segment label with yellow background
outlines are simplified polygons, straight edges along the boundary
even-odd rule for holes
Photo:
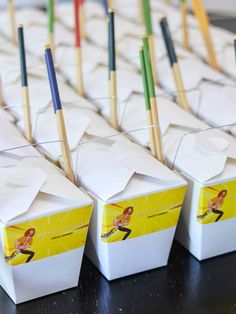
[[[102,231],[101,240],[107,243],[116,242],[134,238],[153,233],[176,226],[178,221],[185,193],[186,187],[182,187],[175,189],[139,197],[132,199],[104,206],[103,215]]]
[[[9,226],[4,229],[4,245],[5,261],[11,266],[13,266],[30,262],[56,255],[84,246],[85,244],[92,208],[92,204],[84,207],[71,210],[40,218],[15,225]]]
[[[227,182],[212,186],[205,187],[201,188],[199,199],[199,206],[197,218],[198,222],[202,224],[206,224],[213,223],[224,220],[229,219],[236,217],[236,181],[230,181],[232,182]]]

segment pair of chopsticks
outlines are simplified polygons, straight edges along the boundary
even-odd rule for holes
[[[160,131],[159,126],[159,121],[156,96],[155,87],[151,62],[148,37],[143,37],[143,45],[140,49],[139,53],[140,57],[141,69],[143,81],[145,101],[146,108],[147,114],[148,122],[151,127],[149,128],[150,144],[152,155],[158,159],[162,162],[164,162]]]
[[[82,96],[84,95],[83,79],[82,62],[82,61],[81,39],[84,35],[84,0],[74,0],[74,13],[75,35],[75,58],[76,70],[77,90],[78,94]],[[55,0],[48,0],[48,20],[49,40],[50,46],[52,50],[53,54],[55,54],[54,31],[55,9]]]
[[[58,87],[56,76],[51,47],[48,44],[45,48],[45,57],[50,85],[51,92],[53,101],[54,111],[57,117],[58,126],[61,143],[62,154],[63,158],[65,174],[67,178],[73,182],[75,181],[73,172],[71,159],[66,130],[63,113],[59,92]],[[25,53],[24,36],[24,32],[23,25],[18,25],[18,38],[20,59],[21,71],[22,94],[24,113],[25,136],[30,143],[34,142],[33,141],[32,134],[31,117],[30,108],[29,93],[27,71],[26,57]]]

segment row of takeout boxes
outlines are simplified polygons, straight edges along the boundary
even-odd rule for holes
[[[204,123],[178,107],[169,98],[161,98],[159,102],[160,119],[167,162],[177,171],[172,171],[153,158],[147,151],[134,144],[125,136],[112,129],[97,113],[93,104],[77,96],[69,86],[59,76],[59,85],[67,127],[69,143],[76,178],[90,196],[78,189],[63,176],[60,170],[47,161],[32,147],[25,147],[27,143],[16,129],[11,119],[5,112],[1,111],[2,128],[1,145],[2,198],[1,203],[1,245],[2,264],[0,276],[1,284],[13,300],[17,303],[77,285],[81,262],[93,203],[94,207],[90,225],[86,253],[93,262],[109,280],[166,265],[179,216],[182,207],[176,238],[200,260],[235,250],[234,232],[235,222],[234,206],[236,205],[235,189],[236,147],[234,140],[231,136],[218,130],[211,129]],[[29,74],[32,84],[30,88],[32,107],[33,136],[41,152],[51,160],[63,166],[56,128],[51,106],[51,99],[46,76],[41,70],[32,68]],[[129,137],[148,148],[149,142],[141,97],[134,95],[132,100],[122,113],[121,127],[127,132],[135,119],[137,127],[145,129],[131,132]],[[7,82],[3,83],[3,93],[6,104],[17,119],[18,126],[22,129],[22,109],[18,95],[19,75],[16,71],[5,70]],[[17,50],[2,39],[11,52],[12,56],[1,54],[2,60],[14,60]],[[138,92],[142,93],[141,84],[135,85]],[[188,183],[188,189],[183,205],[186,183]],[[131,119],[133,112],[136,118]],[[177,170],[184,178],[178,175]],[[94,88],[95,84],[88,86]]]

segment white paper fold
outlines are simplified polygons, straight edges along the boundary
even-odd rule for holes
[[[28,211],[32,203],[38,194],[42,186],[46,180],[47,176],[44,172],[38,169],[29,169],[16,166],[12,168],[0,168],[1,184],[0,203],[1,201],[0,215],[0,219],[5,223],[18,216]]]
[[[104,19],[93,18],[86,23],[86,27],[85,28],[87,36],[94,44],[96,44],[101,47],[106,48],[107,46],[107,38],[108,30],[107,21],[108,20]],[[142,27],[141,27],[130,22],[124,19],[117,15],[115,19],[115,24],[116,30],[115,34],[117,43],[120,39],[121,41],[124,36],[129,35],[136,36],[134,37],[140,38],[144,32]],[[99,34],[99,36],[96,35]]]
[[[86,145],[80,148],[78,158],[78,172],[79,178],[83,185],[89,190],[105,201],[125,190],[129,182],[135,174],[140,174],[147,178],[153,178],[157,184],[164,185],[169,185],[174,183],[178,183],[180,179],[148,153],[137,145],[129,142],[117,141],[105,149],[106,146],[102,144],[100,148],[98,144],[92,149],[87,146]]]
[[[43,158],[26,158],[19,162],[14,167],[0,168],[1,184],[0,203],[1,201],[0,218],[5,223],[27,212],[33,203],[41,193],[45,193],[54,197],[55,197],[55,202],[65,203],[66,208],[66,201],[80,201],[82,193],[76,186],[66,179],[61,171]]]
[[[22,168],[24,166],[30,169],[39,169],[47,174],[47,179],[44,183],[40,189],[40,192],[55,196],[60,198],[60,202],[63,202],[63,200],[79,200],[81,196],[81,191],[77,187],[64,177],[64,173],[58,168],[53,165],[46,160],[41,158],[25,158],[21,163]]]
[[[108,77],[107,68],[103,67],[98,67],[93,73],[92,75],[88,76],[85,82],[85,88],[86,94],[98,104],[101,109],[104,109],[104,102],[106,106],[108,103],[109,91],[108,86]],[[117,93],[118,101],[124,101],[128,99],[133,93],[143,93],[142,85],[142,81],[141,76],[133,71],[128,70],[124,69],[117,69]]]
[[[47,21],[47,17],[45,13],[41,10],[39,9],[27,8],[23,8],[25,9],[16,10],[15,13],[15,23],[16,25],[20,24],[24,24],[25,29],[31,25],[40,25],[45,27],[46,30]],[[0,31],[7,37],[11,37],[11,32],[9,20],[9,14],[7,10],[1,12],[0,17],[0,24],[5,26],[6,27],[1,27]]]
[[[236,143],[233,137],[221,131],[213,129],[209,129],[209,126],[199,120],[190,114],[184,111],[179,107],[167,99],[158,98],[158,108],[160,119],[160,126],[166,155],[168,160],[173,167],[203,183],[204,183],[218,175],[223,173],[226,165],[227,159],[235,159],[236,155]],[[127,102],[121,122],[122,129],[127,130],[140,128],[147,126],[147,118],[144,103],[144,99],[133,97]],[[130,133],[135,140],[144,146],[150,146],[149,134],[148,129]]]
[[[61,146],[58,131],[57,121],[52,107],[48,109],[38,114],[35,127],[34,133],[34,137],[39,145],[43,147],[51,157],[58,159],[61,154]],[[90,123],[90,119],[84,115],[79,113],[77,109],[72,108],[69,110],[64,110],[64,115],[67,133],[68,142],[70,150],[74,150],[83,136],[86,130]],[[39,144],[47,142],[49,144]]]

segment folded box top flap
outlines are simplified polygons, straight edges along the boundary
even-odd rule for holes
[[[140,66],[140,62],[139,57],[137,53],[140,47],[140,38],[137,38],[130,35],[125,37],[121,41],[117,43],[117,49],[118,51],[123,57],[125,59],[136,65],[139,70]],[[167,60],[163,59],[166,56],[166,48],[164,42],[165,41],[159,41],[158,44],[158,48],[155,52],[155,56],[157,60],[157,62],[160,62],[160,67],[162,68],[161,63],[162,65],[163,60],[165,61],[165,66],[167,66]],[[194,60],[198,60],[198,57],[186,50],[179,46],[177,46],[176,49],[177,54],[179,58]],[[169,63],[168,66],[169,68]]]
[[[24,26],[35,25],[42,25],[46,26],[47,24],[47,17],[42,10],[35,8],[28,8],[30,7],[26,8],[20,9],[16,11],[16,17],[17,21],[24,21]]]
[[[107,54],[102,48],[98,47],[95,46],[87,42],[83,42],[85,43],[82,43],[83,55],[83,72],[88,73],[93,71],[97,66],[102,65],[107,65]],[[62,46],[57,47],[57,62],[61,68],[65,70],[68,68],[69,70],[73,70],[73,73],[76,74],[75,69],[76,63],[75,48],[72,46],[66,46],[60,45]]]
[[[79,189],[72,183],[67,179],[65,177],[62,171],[58,168],[46,160],[41,158],[27,158],[21,161],[21,165],[30,168],[35,169],[39,169],[43,171],[48,175],[46,180],[40,189],[41,192],[55,196],[65,200],[80,200],[82,193],[80,189]]]
[[[63,25],[60,23],[56,23],[56,27],[57,31],[55,33],[55,44],[58,45],[72,45],[73,47],[74,39],[74,33],[69,30]]]
[[[180,181],[180,178],[171,171],[156,159],[147,151],[142,148],[136,144],[127,142],[117,142],[110,147],[109,151],[113,153],[116,158],[124,163],[129,167],[136,173],[146,176],[151,177],[156,179],[158,183],[165,185],[171,184],[171,183]]]
[[[42,57],[42,52],[44,47],[44,43],[48,41],[48,37],[47,30],[44,25],[41,25],[33,24],[31,25],[25,29],[25,45],[27,50],[35,55],[35,56]],[[55,23],[55,26],[57,30],[55,33],[55,45],[72,45],[74,41],[74,37],[72,32],[71,32],[62,25],[59,23]]]
[[[135,92],[138,93],[143,93],[142,84],[142,80],[141,76],[134,72],[129,69],[121,68],[117,70],[117,81],[118,101],[124,101],[128,99],[131,94]],[[86,93],[92,98],[100,102],[102,106],[106,106],[108,101],[109,101],[109,97],[107,85],[107,80],[106,76],[107,70],[105,67],[99,67],[94,71],[93,75],[89,76],[85,83]]]
[[[20,85],[18,89],[16,85],[11,85],[4,88],[4,96],[5,104],[6,102],[8,109],[9,107],[16,118],[17,122],[17,124],[23,131],[25,127],[24,124],[24,112],[23,110],[24,108],[22,104],[21,98],[22,94],[21,92]],[[51,105],[51,100],[48,96],[47,92],[44,88],[41,93],[39,89],[38,88],[39,86],[40,89],[40,82],[38,86],[37,88],[32,85],[30,87],[29,92],[31,108],[31,122],[33,127],[38,114],[38,113],[45,109],[46,108]]]
[[[119,133],[109,125],[106,121],[106,120],[96,113],[92,111],[86,111],[86,116],[90,119],[90,123],[87,128],[86,131],[86,133],[92,136],[100,138],[114,135]]]
[[[207,151],[221,155],[228,157],[226,158],[236,159],[236,143],[235,138],[234,138],[230,135],[226,133],[224,133],[218,130],[210,130],[208,131],[204,131],[199,133],[196,138],[196,145],[200,145],[199,146]]]
[[[79,109],[86,109],[87,112],[91,111],[96,112],[98,111],[94,104],[85,98],[79,95],[71,88],[66,84],[61,82],[61,83],[57,84],[59,85],[60,94],[63,108],[65,111],[67,107],[75,107]]]
[[[207,125],[189,113],[185,111],[170,100],[164,98],[160,98],[158,102],[159,107],[160,123],[161,132],[163,135],[167,132],[169,127],[172,126],[176,126],[186,128],[190,130],[188,131],[195,130],[199,130],[204,129],[208,126]]]
[[[202,81],[207,80],[214,82],[222,81],[226,80],[226,77],[218,71],[213,69],[199,61],[187,58],[184,58],[179,60],[180,67],[184,83],[184,87],[186,91],[199,87],[199,85]],[[163,85],[167,88],[172,91],[176,91],[176,88],[173,77],[170,73],[170,69],[167,65],[167,60],[162,60],[159,71],[160,73],[160,78]]]
[[[38,143],[46,143],[45,149],[53,156],[57,158],[61,155],[61,147],[59,141],[60,141],[58,131],[57,120],[55,119],[55,115],[52,108],[47,108],[46,110],[38,114],[35,126],[34,136],[37,140]],[[85,133],[90,123],[90,119],[86,115],[82,113],[78,114],[79,112],[77,108],[67,108],[64,112],[65,121],[67,132],[67,136],[70,150],[74,150]],[[50,145],[46,144],[48,142],[52,142]]]
[[[24,40],[25,50],[31,54],[38,58],[42,58],[42,54],[44,49],[45,42],[49,41],[48,40],[47,33],[47,29],[44,25],[35,23],[33,23],[24,28]]]
[[[14,120],[13,116],[9,114],[10,113],[3,108],[0,108],[0,122],[2,127],[5,123],[8,124],[12,122],[14,122]]]
[[[122,39],[125,35],[129,35],[130,34],[138,38],[143,35],[143,27],[139,25],[135,24],[128,20],[123,18],[118,15],[117,14],[115,22],[117,39]]]
[[[48,80],[41,79],[39,80],[34,80],[31,84],[29,90],[32,104],[31,109],[33,112],[37,112],[41,109],[45,108],[52,103],[52,98],[49,86]],[[62,81],[58,80],[58,87],[59,87],[61,102],[62,100],[63,109],[66,109],[66,107],[76,106],[80,108],[84,108],[89,109],[96,111],[95,106],[85,99],[75,93],[75,91]]]
[[[118,98],[121,100],[126,100],[133,92],[142,93],[143,91],[142,79],[140,75],[133,71],[124,69],[121,69],[117,71],[117,78],[118,88],[117,86],[118,94]]]
[[[0,154],[4,152],[7,152],[11,154],[21,156],[19,157],[35,156],[37,157],[41,155],[33,148],[30,145],[22,136],[17,130],[14,126],[9,123],[4,123],[0,133]]]
[[[3,85],[7,85],[16,83],[16,82],[20,81],[21,75],[19,67],[19,58],[16,54],[15,56],[11,56],[7,59],[5,60],[8,62],[2,62],[1,65],[1,73],[2,81]],[[47,74],[45,66],[39,63],[36,59],[31,56],[27,57],[27,73],[30,81],[30,75],[34,78],[44,79],[47,80]]]
[[[236,87],[235,82],[233,82],[229,80],[229,81],[224,82],[226,83],[223,88],[223,94],[227,96],[229,98],[235,101],[236,101]]]
[[[47,25],[47,17],[42,10],[30,8],[26,8],[24,9],[16,10],[15,13],[15,20],[16,25],[20,24],[23,21],[25,29],[29,26],[32,25],[43,25],[43,26]],[[5,26],[1,28],[1,32],[8,37],[12,36],[11,35],[11,30],[9,26],[8,28],[9,22],[9,15],[8,10],[3,10],[0,15],[0,24]]]
[[[230,31],[225,28],[225,29],[221,27],[213,26],[211,28],[211,31],[213,39],[214,44],[216,47],[216,49],[218,45],[219,46],[223,47],[227,45],[233,46],[233,41],[234,33]]]
[[[231,82],[226,83],[230,85],[216,85],[209,82],[205,82],[201,87],[201,95],[198,107],[196,108],[200,115],[201,116],[212,125],[217,126],[221,126],[235,123],[236,127],[236,108],[235,104],[236,100],[236,90],[235,86],[231,85]],[[222,104],[224,104],[224,111],[222,115]]]
[[[111,145],[108,145],[105,150],[101,144],[101,149],[97,148],[90,150],[86,145],[79,150],[78,161],[78,167],[77,167],[79,178],[85,187],[102,199],[106,201],[115,195],[125,190],[125,189],[132,177],[135,173],[156,179],[157,184],[164,185],[179,183],[181,179],[164,166],[143,149],[138,146],[127,141],[117,141]]]
[[[1,35],[0,40],[0,51],[1,53],[13,56],[15,53],[16,55],[16,47],[9,41],[3,37]]]
[[[7,222],[27,212],[38,195],[39,192],[44,193],[60,198],[60,203],[68,201],[79,201],[82,197],[82,192],[77,187],[64,177],[62,173],[58,169],[43,158],[25,158],[14,167],[0,168],[1,182],[1,187],[0,200],[1,204],[0,213],[0,218],[3,222]]]
[[[73,14],[73,6],[71,5],[72,4],[67,2],[63,2],[57,5],[56,16],[58,20],[59,20],[68,27],[72,29],[74,28],[74,19],[71,18]]]
[[[67,136],[70,150],[74,150],[82,139],[85,133],[94,137],[100,137],[111,136],[117,134],[117,131],[111,128],[106,121],[95,112],[88,109],[80,108],[75,106],[64,105],[64,112],[65,122],[67,130]],[[57,124],[52,108],[47,108],[47,109],[39,113],[35,122],[34,136],[39,144],[41,143],[45,143],[45,150],[52,156],[59,158],[61,155],[61,150],[58,133]]]
[[[173,161],[176,166],[186,173],[199,181],[199,182],[204,183],[213,178],[219,175],[222,175],[224,171],[226,163],[228,158],[235,160],[236,158],[236,146],[234,138],[231,136],[218,130],[210,129],[199,132],[188,134],[182,138],[182,139],[175,155],[173,155]]]
[[[234,34],[233,33],[222,28],[217,27],[215,26],[211,26],[211,33],[214,46],[217,52],[218,51],[219,51],[227,45],[233,45],[233,38]],[[203,39],[202,35],[200,31],[197,27],[190,29],[191,38],[195,39],[190,43],[192,44],[196,47],[199,43],[200,44],[204,47]]]
[[[182,59],[182,60],[187,59],[191,61],[191,60],[193,61],[200,62],[199,59],[199,57],[191,52],[191,51],[185,49],[181,46],[176,45],[178,46],[176,46],[176,51],[179,61]]]
[[[17,164],[23,157],[19,156],[19,155],[7,152],[3,152],[5,153],[0,153],[0,162],[1,168],[7,167],[11,167]]]
[[[1,204],[0,213],[0,219],[5,223],[22,214],[26,213],[29,209],[34,200],[38,194],[42,186],[47,179],[47,175],[40,169],[26,168],[15,166],[16,167],[0,168],[1,180],[1,187],[0,200]]]
[[[108,42],[107,38],[105,35],[107,32],[107,23],[104,21],[96,17],[95,17],[91,19],[87,21],[87,22],[85,25],[85,31],[88,37],[88,39],[95,43],[96,43],[100,46],[104,47],[104,49],[107,45],[107,41]],[[101,36],[97,36],[97,34],[101,34],[102,35]],[[96,32],[94,31],[95,29],[96,31]],[[103,37],[102,34],[104,35]],[[117,33],[116,36],[117,38]]]
[[[171,128],[178,128],[175,132],[178,139],[178,130],[181,129],[186,133],[200,130],[205,129],[209,126],[181,108],[170,100],[160,96],[157,98],[160,128],[163,137],[167,136]],[[145,130],[148,124],[146,112],[145,113],[144,98],[140,97],[132,96],[124,105],[121,109],[119,107],[119,110],[122,116],[121,121],[122,128],[126,131],[133,130],[137,130],[131,133],[131,135],[144,145],[147,146],[150,141],[150,138],[147,130]]]
[[[52,104],[52,98],[49,84],[48,79],[40,79],[38,80],[36,79],[31,81],[30,88],[29,90],[33,105],[32,104],[32,109],[38,110],[44,108],[50,104],[51,102]],[[96,110],[95,106],[85,99],[77,94],[72,88],[65,83],[59,79],[58,82],[58,89],[59,87],[61,102],[62,100],[63,109],[68,106],[74,105],[79,107],[84,108],[95,110]],[[37,105],[37,103],[40,103],[41,101],[41,105]]]
[[[88,38],[94,42],[96,42],[100,45],[105,46],[107,43],[107,37],[105,36],[107,33],[107,24],[106,19],[100,19],[96,17],[95,17],[91,19],[86,23],[86,31]],[[116,39],[117,41],[122,40],[123,36],[131,34],[137,36],[135,37],[140,37],[143,33],[143,29],[142,27],[135,24],[126,20],[119,16],[116,16],[115,24],[116,30]],[[98,33],[105,35],[103,36],[97,36]],[[96,32],[93,31],[96,29]]]
[[[225,75],[224,75],[218,71],[215,70],[209,66],[200,61],[196,60],[191,60],[183,59],[185,60],[180,60],[180,65],[183,73],[184,81],[187,86],[186,85],[187,88],[196,87],[202,80],[219,81],[224,80],[226,79]]]
[[[30,78],[29,83],[30,88],[29,89],[29,93],[31,109],[31,116],[33,119],[40,110],[44,109],[52,103],[49,87],[45,80],[41,79],[34,78]],[[24,114],[21,97],[22,98],[21,88],[18,82],[7,86],[4,86],[3,90],[5,103],[10,107],[18,119],[23,119],[23,114]]]

